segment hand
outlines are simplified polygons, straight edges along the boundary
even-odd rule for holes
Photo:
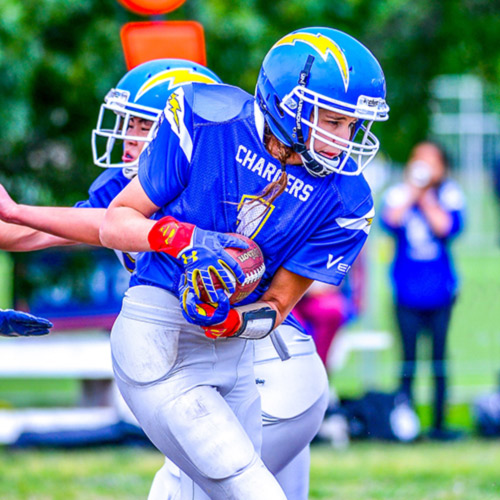
[[[206,291],[211,302],[216,303],[220,302],[221,295],[215,287],[212,276],[213,275],[219,280],[228,294],[235,293],[235,279],[241,283],[245,280],[245,276],[239,264],[225,249],[229,247],[244,249],[248,248],[248,244],[239,239],[224,233],[203,230],[191,224],[179,222],[170,215],[159,220],[150,231],[148,239],[152,250],[164,252],[180,260],[186,272],[188,288],[199,298],[200,294],[198,283],[198,278]]]
[[[435,207],[439,207],[439,202],[436,191],[433,189],[427,189],[420,198],[419,200],[419,204],[422,208]]]
[[[16,207],[18,206],[16,202],[14,202],[2,184],[0,184],[0,219],[5,222],[12,222],[12,214]]]
[[[8,336],[12,337],[17,336],[36,336],[48,334],[50,329],[53,325],[51,322],[43,318],[37,317],[28,313],[7,309],[9,310],[0,310],[0,334],[4,336]]]
[[[217,301],[209,304],[203,303],[190,287],[186,275],[181,278],[179,289],[179,295],[182,312],[184,317],[188,322],[202,326],[208,326],[217,323],[223,322],[227,317],[230,307],[229,300],[224,290],[219,288],[217,291]]]
[[[242,324],[242,318],[236,309],[230,309],[226,319],[223,322],[209,326],[204,326],[203,328],[207,337],[213,339],[224,337],[231,337],[235,335],[239,330]]]
[[[426,190],[426,188],[419,187],[412,184],[408,184],[408,200],[407,202],[410,207],[415,204],[418,203],[421,198],[424,194]]]

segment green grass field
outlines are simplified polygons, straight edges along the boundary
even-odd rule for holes
[[[404,445],[381,443],[355,443],[345,450],[339,451],[323,445],[313,446],[312,457],[310,499],[337,500],[491,500],[500,498],[500,477],[497,470],[500,459],[500,442],[487,442],[468,440],[458,443],[440,445],[422,442],[412,445]],[[138,448],[105,448],[70,452],[50,451],[0,451],[0,499],[5,500],[119,500],[145,499],[155,471],[162,465],[162,457],[155,451]]]

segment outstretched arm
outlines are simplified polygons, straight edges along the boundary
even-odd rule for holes
[[[431,229],[436,236],[440,238],[444,238],[448,236],[452,227],[452,215],[440,205],[437,194],[435,190],[428,190],[420,200],[419,205],[431,228]]]
[[[25,252],[39,250],[56,246],[71,245],[76,242],[48,234],[28,227],[5,223],[0,221],[0,250],[12,252]]]
[[[406,214],[418,201],[423,195],[423,189],[408,183],[402,189],[397,190],[397,196],[393,194],[390,200],[386,200],[385,206],[383,207],[382,214],[382,221],[390,228],[394,229],[403,226]]]
[[[99,228],[104,217],[105,210],[94,208],[52,207],[33,206],[18,204],[14,202],[3,186],[0,184],[0,219],[7,223],[26,227],[56,236],[58,240],[49,239],[39,248],[45,248],[49,246],[74,244],[76,242],[100,246],[99,233]],[[12,250],[10,251],[24,251],[38,249],[28,246],[27,248]],[[19,241],[21,239],[22,231],[17,235],[12,236]],[[4,245],[3,238],[0,242],[1,248],[8,250]],[[43,236],[39,235],[35,237],[43,240]],[[34,238],[36,233],[31,233]]]

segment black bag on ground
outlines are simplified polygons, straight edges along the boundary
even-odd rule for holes
[[[375,391],[370,391],[358,399],[341,399],[342,410],[347,419],[351,438],[368,439],[375,439],[406,442],[411,442],[419,436],[420,430],[420,423],[417,415],[405,395],[397,392],[388,393]]]
[[[500,391],[494,393],[481,396],[476,399],[473,405],[473,410],[474,418],[477,430],[480,435],[486,437],[500,437]]]

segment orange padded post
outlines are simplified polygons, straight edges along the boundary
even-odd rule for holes
[[[186,0],[118,0],[123,6],[135,13],[145,15],[156,15],[168,13],[180,7]]]
[[[194,21],[152,21],[150,22],[134,22],[125,24],[122,28],[120,33],[127,69],[131,69],[142,63],[159,58],[177,58],[189,60],[206,66],[206,56],[204,32],[202,25]]]

